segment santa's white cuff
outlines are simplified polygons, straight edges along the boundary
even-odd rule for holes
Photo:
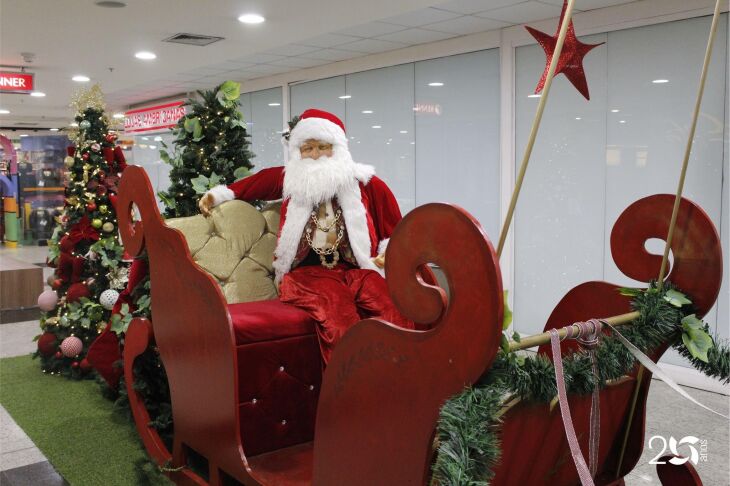
[[[379,255],[384,253],[387,247],[390,240],[390,238],[386,238],[388,239],[381,240],[378,246],[378,253]]]
[[[218,185],[206,192],[206,195],[211,195],[213,199],[213,205],[216,206],[224,202],[236,199],[233,191],[224,185]]]

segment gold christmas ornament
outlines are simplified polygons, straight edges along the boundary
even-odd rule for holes
[[[74,158],[70,156],[68,156],[64,158],[64,163],[66,167],[70,168],[73,166],[74,162]]]
[[[106,205],[100,205],[98,209],[99,209],[100,213],[105,214],[108,212],[108,206]]]
[[[103,231],[108,233],[114,231],[115,227],[113,223],[111,222],[105,222],[102,227]]]
[[[103,224],[101,219],[96,218],[92,220],[92,227],[95,227],[93,228],[98,229],[102,227],[102,223]]]

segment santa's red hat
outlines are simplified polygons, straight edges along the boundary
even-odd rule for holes
[[[299,121],[291,131],[288,144],[291,149],[297,149],[307,140],[312,139],[324,141],[346,149],[348,144],[344,124],[336,115],[322,110],[314,109],[308,109],[302,113]]]

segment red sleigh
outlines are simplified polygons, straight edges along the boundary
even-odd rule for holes
[[[488,371],[499,347],[503,312],[501,275],[497,255],[477,222],[464,210],[445,204],[427,204],[409,213],[395,230],[388,249],[387,279],[392,298],[404,315],[427,328],[423,331],[407,331],[379,321],[365,320],[352,327],[338,345],[325,372],[321,372],[313,324],[276,300],[229,305],[217,281],[195,264],[182,233],[166,226],[159,214],[149,181],[141,168],[130,166],[125,172],[120,189],[119,224],[127,253],[138,256],[145,250],[149,257],[154,323],[136,318],[128,328],[124,353],[126,382],[138,432],[153,460],[171,467],[170,477],[178,484],[228,484],[232,479],[246,485],[420,485],[429,483],[436,424],[442,404]],[[501,430],[502,459],[495,469],[492,485],[576,485],[580,483],[569,453],[559,412],[546,404],[506,403]],[[597,484],[621,485],[642,453],[646,401],[651,374],[634,372],[601,391],[601,430]],[[705,213],[690,201],[683,199],[672,246],[674,261],[669,280],[692,296],[701,316],[713,305],[719,291],[722,265],[719,235]],[[613,256],[620,270],[643,283],[656,277],[661,258],[645,252],[645,240],[665,237],[674,196],[656,195],[635,202],[620,216],[610,237]],[[154,341],[169,377],[175,433],[172,453],[148,424],[150,418],[134,388],[133,363]],[[630,302],[608,282],[588,282],[569,291],[553,312],[545,328],[561,327],[576,321],[628,312]],[[570,405],[582,449],[586,450],[590,396],[570,396]],[[659,473],[664,484],[701,484],[692,466],[666,466]],[[436,263],[446,274],[449,293],[427,282],[426,263]],[[186,467],[190,450],[206,458],[208,465],[207,478]],[[142,221],[131,221],[133,204],[139,209]],[[638,388],[636,407],[630,420],[634,391]],[[265,326],[266,339],[254,337]],[[656,361],[666,346],[651,354]],[[622,459],[624,436],[629,439]]]

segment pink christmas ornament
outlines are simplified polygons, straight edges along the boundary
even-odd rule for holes
[[[60,349],[63,355],[70,358],[76,356],[81,353],[83,348],[83,344],[81,340],[77,337],[73,336],[69,336],[63,340],[60,346]]]
[[[46,290],[39,295],[37,300],[38,306],[41,310],[45,312],[49,312],[53,310],[56,306],[58,302],[58,297],[57,293],[53,290]]]

